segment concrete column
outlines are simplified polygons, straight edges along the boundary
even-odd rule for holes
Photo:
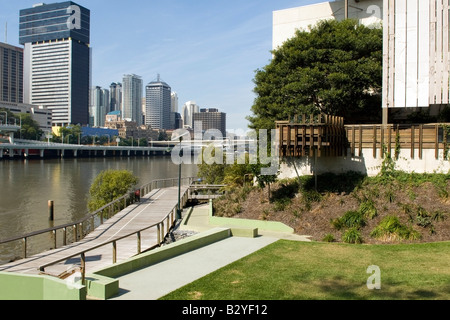
[[[44,158],[44,150],[42,150],[44,149],[40,150],[40,157],[41,159]]]
[[[61,152],[61,158],[64,158],[65,154],[65,150],[62,149]]]
[[[105,149],[103,152],[103,157],[106,157],[107,156],[107,152]]]
[[[78,150],[74,150],[73,153],[74,151],[74,157],[77,158],[78,156]]]
[[[9,156],[10,154],[10,158],[14,158],[14,149],[10,149]]]
[[[3,157],[4,152],[3,149],[0,149],[0,159],[4,158]]]
[[[29,149],[25,149],[24,152],[25,150],[24,155],[24,157],[27,158],[29,157]]]

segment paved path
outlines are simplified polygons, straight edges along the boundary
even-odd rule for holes
[[[119,278],[120,294],[110,300],[156,300],[176,290],[201,278],[251,254],[281,239],[297,241],[310,241],[308,237],[299,236],[291,234],[259,231],[261,237],[253,238],[246,238],[232,237],[199,249],[159,263]],[[215,228],[214,226],[209,225],[209,206],[197,206],[190,216],[188,221],[184,220],[178,230],[202,232]]]
[[[158,223],[164,219],[178,203],[178,187],[163,189],[157,189],[141,199],[141,203],[131,205],[107,221],[81,241],[67,246],[8,264],[0,266],[0,271],[27,274],[39,274],[39,267],[48,263],[60,260],[101,244],[140,230]],[[112,265],[113,259],[113,250],[111,244],[86,253],[86,268],[88,274],[100,269]],[[137,235],[117,241],[117,263],[132,257],[137,254]],[[59,276],[67,271],[79,269],[81,257],[68,259],[62,263],[46,268],[46,273],[55,276]],[[153,228],[142,233],[142,252],[157,245],[157,228]],[[187,191],[187,187],[182,187],[182,195]]]

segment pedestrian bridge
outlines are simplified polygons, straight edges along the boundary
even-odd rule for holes
[[[160,246],[176,223],[178,204],[179,200],[182,208],[186,205],[189,199],[197,199],[197,190],[208,191],[208,185],[193,185],[194,178],[184,178],[179,188],[178,179],[174,179],[153,181],[140,189],[142,197],[138,200],[134,193],[126,195],[102,208],[82,221],[41,231],[7,240],[0,241],[0,245],[14,242],[22,244],[22,253],[23,259],[0,266],[0,272],[8,272],[31,275],[49,275],[63,279],[77,272],[81,272],[84,281],[86,272],[92,273],[100,269],[119,263],[139,254]],[[43,234],[49,234],[53,242],[53,250],[28,257],[28,242],[32,238]],[[214,198],[218,195],[210,192],[201,196],[205,201],[207,197]],[[220,190],[219,186],[210,186],[213,191]],[[100,225],[95,227],[96,222]]]

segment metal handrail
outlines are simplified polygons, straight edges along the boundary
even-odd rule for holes
[[[105,246],[112,244],[113,246],[113,264],[117,263],[117,242],[123,239],[128,238],[133,235],[137,235],[137,254],[141,254],[141,233],[157,226],[158,230],[157,241],[158,241],[157,246],[160,246],[164,240],[165,236],[163,237],[164,221],[168,220],[167,227],[167,234],[169,231],[169,217],[173,226],[176,209],[177,211],[178,203],[161,221],[155,224],[130,233],[120,237],[113,239],[90,248],[86,250],[81,250],[74,254],[51,262],[41,266],[38,269],[40,272],[45,273],[45,269],[51,266],[65,261],[74,257],[81,256],[81,271],[82,277],[81,281],[83,285],[85,284],[86,272],[86,253],[87,253]]]
[[[118,213],[119,212],[127,207],[127,200],[130,199],[133,201],[129,204],[134,204],[132,195],[126,194],[92,213],[88,216],[76,222],[70,223],[63,225],[38,231],[24,235],[0,241],[0,245],[6,244],[12,242],[23,240],[24,244],[24,259],[27,259],[27,245],[28,239],[37,236],[48,233],[53,233],[54,237],[54,246],[57,250],[56,232],[60,230],[64,230],[64,246],[67,242],[66,228],[72,227],[75,229],[74,236],[74,242],[78,242],[78,233],[77,226],[82,225],[87,221],[94,219],[99,215],[101,220],[100,225],[103,225],[104,211],[107,209],[111,210],[116,204],[120,204],[124,200],[124,206],[122,210],[120,205]],[[152,191],[158,188],[158,184],[162,182],[167,185],[168,180],[172,182],[172,186],[174,186],[175,182],[179,182],[177,177],[172,179],[164,179],[154,180],[140,188],[142,194],[148,194]],[[190,177],[188,178],[182,178],[182,180],[188,180],[190,186],[195,178]],[[155,183],[155,188],[152,187]]]

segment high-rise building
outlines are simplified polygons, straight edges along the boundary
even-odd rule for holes
[[[122,104],[122,84],[120,83],[112,83],[110,86],[110,111],[121,111],[122,109],[121,102]]]
[[[89,99],[91,60],[90,41],[90,11],[83,7],[71,1],[51,4],[36,4],[32,8],[20,10],[20,43],[24,45],[24,102],[46,107],[53,111],[53,126],[61,126],[72,124],[89,124]]]
[[[196,103],[195,101],[187,101],[183,107],[182,114],[181,113],[184,122],[184,126],[189,128],[193,128],[194,127],[194,123],[193,119],[194,114],[200,112],[200,108]]]
[[[223,137],[227,137],[226,130],[226,113],[219,112],[219,109],[201,109],[199,113],[194,113],[193,120],[194,120],[194,124],[198,122],[202,122],[202,131],[207,131],[212,129],[216,129],[221,132]]]
[[[141,77],[133,74],[129,75],[124,75],[122,86],[122,118],[123,120],[136,122],[138,126],[142,125],[142,101],[143,81]]]
[[[15,103],[23,103],[23,49],[0,42],[0,101]]]
[[[171,108],[170,121],[172,128],[172,129],[176,129],[180,128],[179,123],[179,119],[177,119],[177,114],[179,114],[179,103],[178,96],[176,92],[172,92],[171,95]]]
[[[104,127],[105,123],[106,115],[110,112],[109,108],[110,94],[109,90],[96,86],[91,89],[90,96],[90,119],[91,117],[90,125],[94,127]]]
[[[172,111],[171,87],[166,83],[161,80],[159,74],[157,80],[150,83],[146,86],[146,125],[150,126],[153,129],[169,130],[173,129],[174,124],[171,124],[171,109]]]

